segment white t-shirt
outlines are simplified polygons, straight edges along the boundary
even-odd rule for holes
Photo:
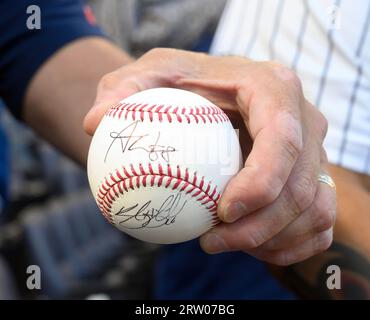
[[[302,80],[305,96],[322,111],[329,121],[329,128],[325,144],[330,162],[370,175],[370,0],[363,0],[229,0],[222,18],[210,52],[215,55],[237,55],[246,56],[255,60],[276,60],[294,69]]]

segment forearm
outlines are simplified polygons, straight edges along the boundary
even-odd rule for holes
[[[130,57],[121,50],[103,38],[90,37],[76,41],[63,48],[48,60],[40,69],[33,78],[27,90],[23,111],[23,119],[41,136],[67,155],[85,166],[90,139],[83,129],[82,125],[84,117],[93,104],[96,94],[97,85],[102,76],[131,61]]]
[[[334,242],[329,250],[301,263],[295,265],[289,268],[277,270],[279,275],[283,280],[287,284],[301,296],[307,298],[342,299],[370,299],[370,216],[369,212],[370,204],[370,178],[351,172],[347,170],[332,166],[331,173],[337,184],[337,199],[338,203],[337,220],[334,232]],[[341,271],[341,290],[329,290],[326,282],[330,274],[327,273],[327,267],[331,265],[337,265]]]

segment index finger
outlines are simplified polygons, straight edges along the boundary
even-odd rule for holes
[[[257,210],[271,203],[278,197],[289,177],[303,147],[303,127],[301,121],[300,107],[301,101],[298,95],[286,93],[283,99],[275,93],[262,90],[251,99],[243,92],[238,97],[238,103],[243,118],[253,140],[253,147],[246,160],[244,168],[229,182],[220,201],[219,208],[219,214],[221,219],[227,222],[232,222],[247,214]]]
[[[129,96],[142,90],[136,82],[130,80],[128,81],[118,82],[115,86],[108,90],[98,88],[97,96],[95,102],[93,106],[87,114],[84,119],[83,123],[83,127],[86,133],[93,135],[96,129],[99,124],[105,113],[109,108],[117,103],[121,100]]]

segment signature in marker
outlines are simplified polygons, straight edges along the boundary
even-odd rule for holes
[[[157,228],[175,223],[177,216],[182,213],[187,203],[187,200],[182,199],[182,193],[178,193],[175,195],[169,195],[158,208],[152,206],[152,199],[141,205],[138,203],[128,208],[123,207],[114,215],[120,220],[119,224],[129,229]],[[134,226],[126,226],[126,222],[134,222]]]
[[[160,144],[161,133],[159,130],[157,135],[154,137],[149,134],[139,135],[135,134],[139,125],[140,121],[136,121],[126,127],[119,132],[114,131],[109,134],[112,139],[105,156],[104,161],[105,163],[114,144],[120,144],[121,148],[123,154],[134,151],[141,150],[147,153],[150,161],[156,161],[162,159],[167,162],[171,161],[170,160],[170,154],[178,151],[174,147]]]

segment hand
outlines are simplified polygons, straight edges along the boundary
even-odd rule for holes
[[[153,49],[135,62],[105,76],[100,82],[95,105],[85,118],[84,127],[89,134],[93,133],[110,103],[120,100],[136,92],[153,87],[175,87],[191,90],[204,96],[225,110],[234,123],[241,125],[241,142],[245,158],[244,168],[229,182],[219,202],[218,215],[223,222],[201,237],[201,246],[208,253],[239,250],[244,251],[262,260],[279,265],[287,265],[304,260],[328,248],[332,241],[336,210],[335,191],[326,184],[319,183],[317,179],[319,172],[324,171],[327,165],[326,155],[322,145],[327,129],[327,123],[324,117],[304,98],[299,80],[293,72],[280,64],[269,62],[254,62],[244,58],[234,57],[211,57],[207,55],[171,49]]]

